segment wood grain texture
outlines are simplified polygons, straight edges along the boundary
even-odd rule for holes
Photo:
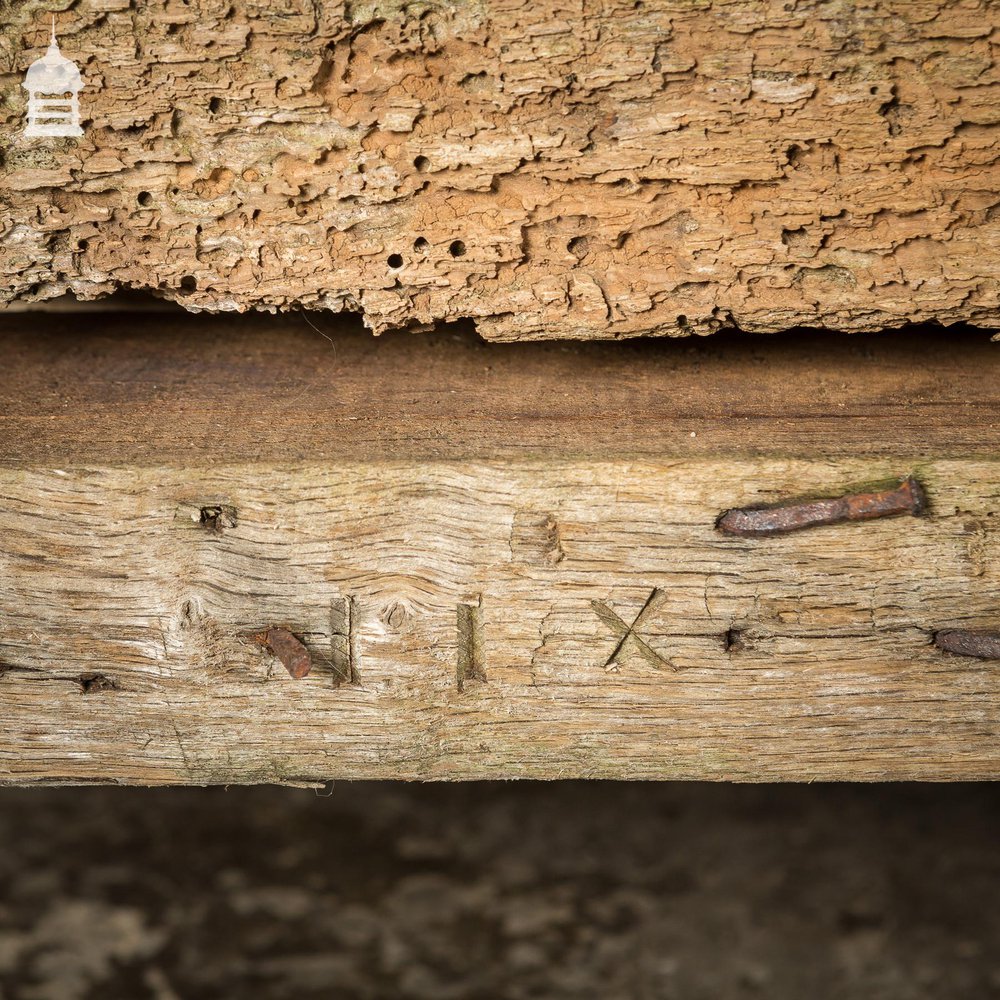
[[[56,317],[1,337],[12,368],[0,389],[0,696],[3,718],[0,776],[4,782],[291,783],[362,777],[429,778],[584,777],[773,780],[1000,778],[1000,663],[946,654],[931,644],[941,628],[998,628],[998,348],[968,336],[936,355],[914,338],[866,340],[865,352],[825,337],[642,345],[647,364],[615,364],[616,351],[599,345],[490,347],[458,333],[372,342],[360,331],[331,331],[334,343],[276,322],[184,323],[174,336],[120,316],[89,336]],[[926,515],[835,525],[764,540],[726,537],[714,528],[721,510],[802,495],[827,495],[912,472],[931,501]],[[308,646],[314,669],[297,681],[252,637],[267,627],[287,628]]]
[[[224,0],[80,0],[58,14],[63,51],[82,65],[86,132],[82,139],[25,139],[23,73],[47,45],[49,3],[7,0],[0,4],[0,82],[8,98],[0,107],[0,302],[45,300],[66,292],[89,299],[119,288],[144,288],[198,310],[310,308],[359,311],[374,331],[467,318],[490,340],[705,334],[727,326],[767,332],[803,324],[866,331],[926,320],[1000,326],[1000,59],[1000,9],[995,0],[612,0],[604,3],[510,0],[362,0]]]
[[[373,340],[356,319],[252,316],[194,320],[178,310],[175,316],[0,317],[0,336],[7,369],[0,383],[0,461],[10,464],[189,465],[354,461],[573,458],[881,457],[910,463],[932,458],[1000,456],[1000,347],[976,331],[922,331],[848,338],[819,333],[766,337],[726,334],[694,341],[640,341],[616,344],[484,344],[467,329],[453,328],[418,336],[398,332]]]
[[[935,629],[1000,625],[993,512],[1000,498],[1000,462],[936,463],[922,470],[940,510],[934,518],[844,526],[763,542],[723,539],[712,528],[719,507],[890,471],[883,463],[776,461],[714,463],[702,460],[661,463],[447,463],[276,467],[17,470],[0,472],[3,536],[0,647],[4,732],[0,771],[6,781],[65,780],[221,783],[372,777],[421,778],[567,777],[764,779],[993,778],[1000,776],[1000,663],[947,655],[930,644]],[[527,511],[552,517],[564,557],[559,563],[516,556],[512,524]],[[307,644],[315,664],[308,678],[296,681],[252,637],[270,624],[289,628]],[[336,663],[331,607],[351,598],[356,622],[351,684]],[[239,526],[211,536],[187,514],[192,505],[222,497],[238,508]],[[660,600],[633,626],[656,589]]]

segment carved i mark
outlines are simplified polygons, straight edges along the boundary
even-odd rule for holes
[[[463,691],[466,682],[472,680],[483,682],[487,680],[485,667],[481,598],[478,603],[461,603],[457,605],[457,638],[456,684],[459,692]]]
[[[359,683],[356,635],[356,611],[354,598],[349,596],[344,598],[335,598],[331,603],[331,642],[332,662],[334,670],[335,685]]]

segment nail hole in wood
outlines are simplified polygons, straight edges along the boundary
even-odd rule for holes
[[[199,523],[206,531],[215,534],[222,534],[224,530],[237,526],[237,512],[235,507],[227,505],[209,505],[200,508]]]
[[[78,681],[82,693],[86,695],[117,689],[117,683],[110,678],[100,673],[88,673],[79,674]]]

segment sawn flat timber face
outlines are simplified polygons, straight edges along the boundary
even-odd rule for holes
[[[1000,353],[981,334],[873,339],[862,348],[827,336],[635,345],[621,361],[622,348],[490,347],[461,331],[372,342],[356,329],[274,321],[196,321],[116,316],[91,334],[64,318],[7,320],[0,335],[9,370],[0,390],[0,774],[2,782],[310,783],[349,778],[959,779],[1000,777],[1000,661],[948,653],[933,643],[938,631],[999,629]],[[923,487],[927,509],[749,539],[724,534],[715,524],[724,510],[861,493],[908,474]],[[297,680],[255,635],[286,629],[308,649],[312,669]]]

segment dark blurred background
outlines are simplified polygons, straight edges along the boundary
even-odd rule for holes
[[[0,791],[0,999],[7,1000],[372,997],[409,998],[774,998],[891,998],[895,1000],[1000,997],[1000,794],[996,785],[768,786],[591,783],[424,785],[339,783],[321,791],[283,788],[166,790],[67,788]]]

